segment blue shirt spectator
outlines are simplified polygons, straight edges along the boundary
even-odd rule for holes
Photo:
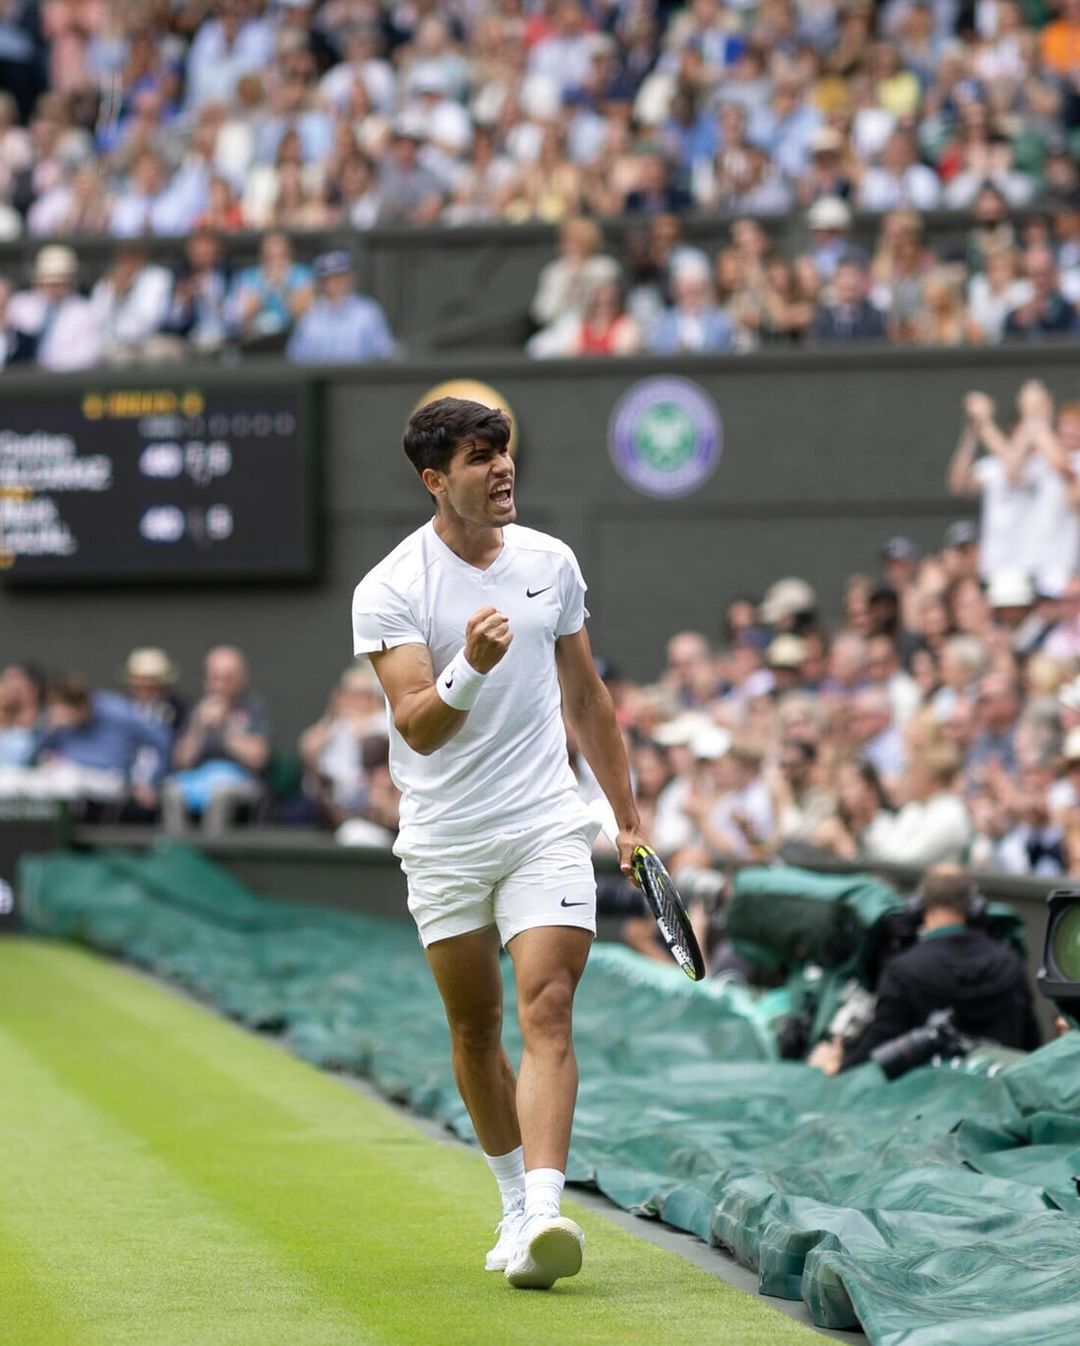
[[[101,771],[116,772],[128,779],[141,749],[151,749],[158,764],[154,785],[159,781],[168,762],[171,737],[165,727],[139,716],[122,696],[106,692],[88,693],[85,682],[76,675],[60,679],[50,688],[45,732],[38,746],[37,757],[38,764],[58,760]]]
[[[284,233],[275,230],[265,235],[260,244],[260,263],[242,270],[233,283],[226,306],[231,329],[242,338],[250,339],[287,333],[312,301],[314,278],[311,268],[294,261],[290,241]]]
[[[734,344],[734,327],[728,315],[716,305],[708,263],[694,255],[689,255],[675,263],[672,274],[673,304],[661,314],[648,336],[648,348],[652,353],[665,355],[722,353],[731,350]]]
[[[353,293],[352,263],[348,253],[337,251],[322,256],[316,260],[315,271],[321,283],[322,293],[298,322],[286,348],[287,358],[299,363],[358,363],[387,359],[395,353],[394,340],[381,307],[372,299]]]

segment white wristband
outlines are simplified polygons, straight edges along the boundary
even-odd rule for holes
[[[487,675],[476,670],[468,661],[462,647],[436,679],[435,685],[437,693],[444,702],[455,709],[466,711],[472,708]]]

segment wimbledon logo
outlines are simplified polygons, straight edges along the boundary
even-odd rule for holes
[[[608,425],[609,452],[618,474],[633,488],[646,495],[658,498],[678,497],[694,491],[714,472],[723,448],[723,425],[712,400],[698,385],[687,379],[673,376],[646,379],[634,385],[616,404]]]

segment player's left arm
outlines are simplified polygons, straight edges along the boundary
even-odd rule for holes
[[[647,843],[640,833],[640,820],[632,790],[628,760],[610,695],[596,671],[587,630],[583,625],[577,632],[556,639],[556,660],[565,712],[577,736],[583,753],[614,811],[618,827],[617,844],[620,866],[625,875],[630,873],[632,852],[637,845]]]

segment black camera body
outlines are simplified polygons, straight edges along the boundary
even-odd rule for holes
[[[970,1052],[975,1044],[957,1028],[954,1018],[954,1011],[951,1007],[933,1011],[924,1024],[877,1047],[871,1054],[871,1059],[878,1065],[889,1080],[895,1080],[912,1069],[930,1062],[935,1058],[962,1058]]]

